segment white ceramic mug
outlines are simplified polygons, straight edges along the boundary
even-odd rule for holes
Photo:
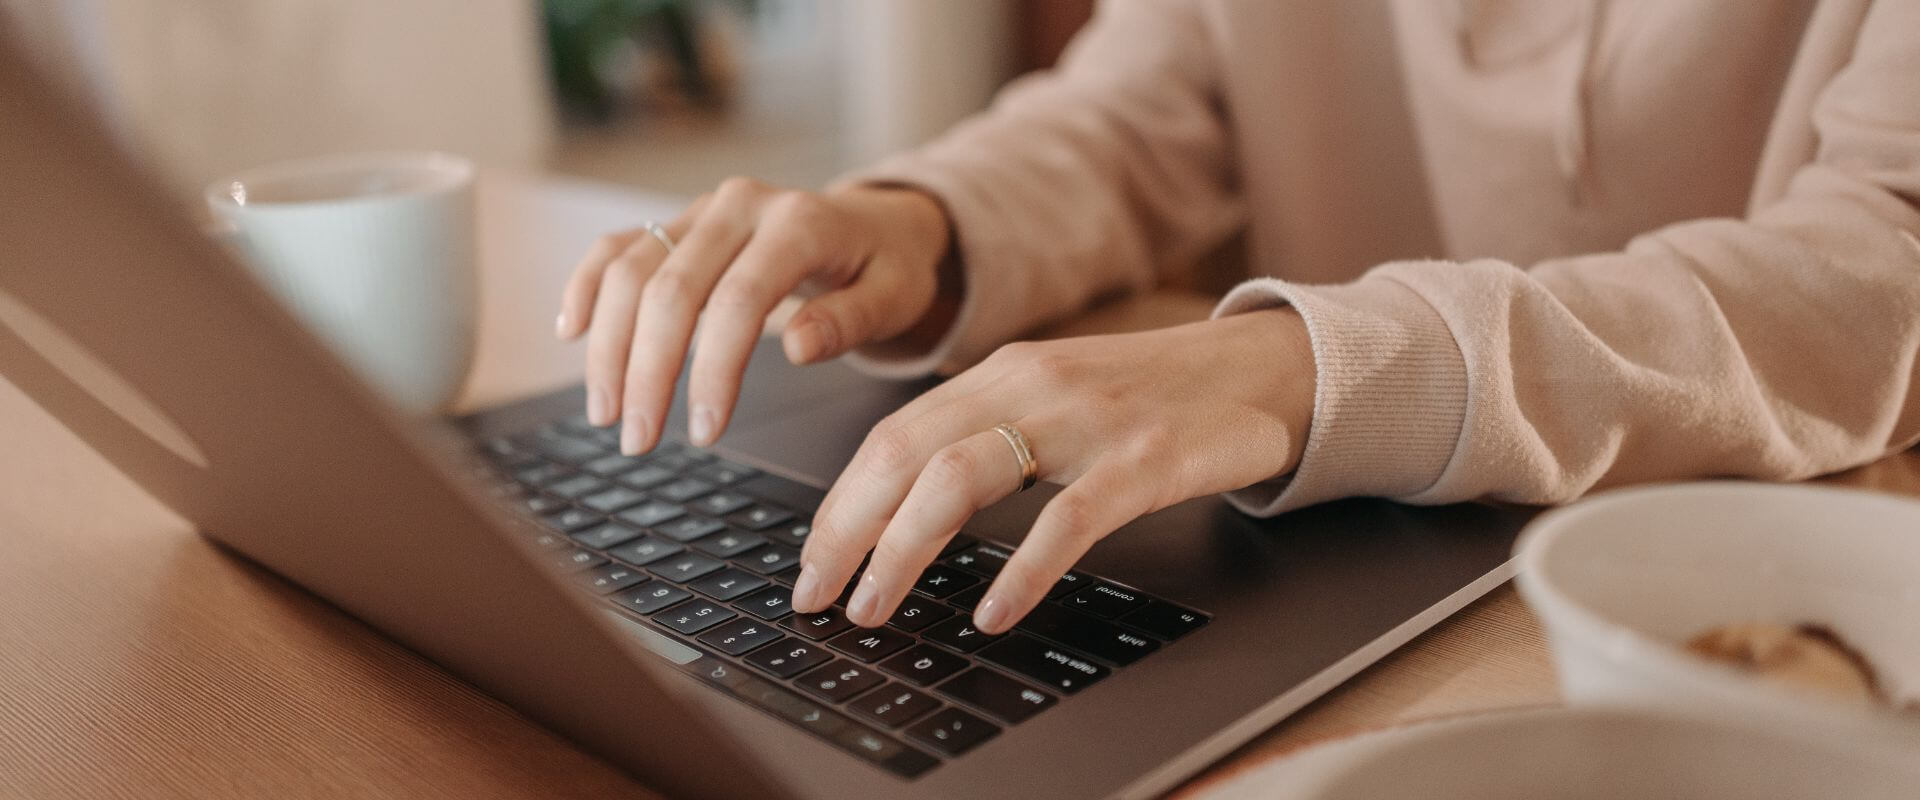
[[[205,196],[214,214],[230,228],[223,232],[266,285],[392,403],[409,413],[428,414],[444,410],[458,395],[472,358],[477,300],[472,162],[443,153],[378,153],[321,157],[280,163],[249,170],[209,186]]]

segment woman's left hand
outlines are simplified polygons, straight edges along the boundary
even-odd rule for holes
[[[924,394],[877,425],[819,507],[792,600],[796,611],[815,612],[830,606],[869,549],[872,559],[848,604],[847,617],[867,628],[883,624],[943,546],[975,512],[1020,489],[1023,472],[1014,447],[994,426],[1007,422],[1025,435],[1040,478],[1066,487],[1051,499],[975,610],[974,626],[988,635],[1002,632],[1021,619],[1092,545],[1132,519],[1189,498],[1239,488],[1291,471],[1300,459],[1313,406],[1315,373],[1307,332],[1296,311],[1276,308],[1148,332],[1010,344],[974,367]]]

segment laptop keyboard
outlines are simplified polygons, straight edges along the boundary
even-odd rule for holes
[[[971,627],[970,614],[1011,554],[1011,547],[963,534],[953,537],[883,628],[857,628],[843,614],[850,587],[829,611],[797,616],[789,605],[801,547],[811,530],[810,488],[689,446],[668,442],[644,457],[618,455],[616,433],[574,416],[523,435],[481,442],[496,496],[533,521],[529,534],[582,588],[606,599],[639,638],[688,673],[843,749],[911,779],[1031,718],[1207,623],[1208,615],[1077,570],[1061,578],[1041,604],[1009,633],[988,637]]]

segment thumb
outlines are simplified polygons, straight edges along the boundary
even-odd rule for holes
[[[853,281],[841,288],[809,299],[791,317],[782,336],[783,350],[794,364],[808,364],[834,358],[860,345],[893,337],[906,332],[923,313],[932,299],[914,297],[917,293],[900,278],[899,270],[867,268]]]

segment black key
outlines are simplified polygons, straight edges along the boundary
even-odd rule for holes
[[[686,455],[662,445],[662,448],[647,458],[649,464],[672,472],[676,474],[686,471],[693,467],[695,461]]]
[[[757,617],[768,620],[776,620],[791,613],[791,589],[781,586],[771,586],[736,603],[736,606]]]
[[[712,626],[737,616],[736,612],[708,600],[695,598],[657,615],[655,620],[683,634],[692,635]]]
[[[684,503],[714,490],[714,486],[708,482],[695,478],[681,478],[658,487],[653,490],[655,495],[670,502],[679,503]]]
[[[782,678],[788,678],[830,659],[830,655],[823,647],[797,639],[788,638],[775,645],[758,650],[744,659],[747,663]]]
[[[1041,603],[1018,624],[1018,628],[1043,638],[1051,640],[1117,666],[1124,666],[1157,649],[1158,644],[1145,636],[1104,621],[1048,603]]]
[[[1094,579],[1084,573],[1076,572],[1068,572],[1059,579],[1046,595],[1047,599],[1056,599],[1090,584]]]
[[[550,483],[545,487],[545,491],[556,496],[572,500],[576,500],[587,495],[596,493],[608,488],[608,484],[600,479],[590,475],[581,474]]]
[[[568,546],[569,540],[554,532],[543,530],[537,530],[532,533],[532,540],[535,545],[543,549],[556,549]]]
[[[854,626],[838,609],[829,609],[818,613],[794,615],[782,621],[781,625],[810,640],[821,641]]]
[[[692,471],[693,475],[718,485],[729,485],[759,474],[759,470],[720,459],[716,459]]]
[[[610,550],[610,555],[622,561],[639,566],[644,566],[679,553],[685,549],[679,545],[648,536]]]
[[[848,707],[854,714],[887,728],[897,728],[939,707],[941,703],[933,698],[898,683],[888,683],[853,702]]]
[[[755,505],[728,516],[728,521],[737,526],[748,530],[759,531],[778,525],[793,518],[793,514],[786,510],[764,505]],[[788,542],[797,546],[797,542]]]
[[[882,683],[884,679],[870,668],[844,659],[838,659],[806,674],[797,681],[796,685],[804,691],[835,703],[842,702]]]
[[[692,510],[712,516],[725,516],[753,504],[753,500],[743,495],[728,491],[718,491],[699,498],[688,504]]]
[[[953,615],[954,612],[926,598],[909,593],[902,600],[887,624],[905,631],[918,631],[934,623]]]
[[[1137,591],[1101,581],[1059,600],[1062,605],[1078,611],[1109,619],[1121,616],[1145,605],[1147,599]]]
[[[686,513],[679,506],[657,501],[651,501],[637,507],[620,512],[617,516],[620,520],[642,528],[649,528],[680,516]]]
[[[914,741],[925,745],[949,757],[958,756],[998,734],[1001,730],[991,723],[960,709],[949,707],[933,714],[905,731],[906,736]]]
[[[913,586],[914,590],[933,597],[942,598],[980,582],[979,578],[939,564],[927,567]]]
[[[549,483],[566,478],[574,474],[572,469],[563,465],[543,463],[516,471],[513,478],[524,484],[535,486],[544,486]]]
[[[480,450],[489,458],[498,463],[521,462],[531,457],[531,453],[508,437],[496,437],[483,442],[480,446]]]
[[[1146,632],[1164,641],[1172,641],[1206,624],[1209,620],[1205,615],[1153,598],[1142,608],[1120,619],[1121,623]]]
[[[946,557],[979,543],[974,537],[962,534],[957,534],[949,539],[943,546],[936,560]]]
[[[1068,694],[1073,694],[1105,677],[1109,670],[1080,655],[1015,632],[979,651],[978,658],[1002,666],[1045,687]]]
[[[996,577],[1012,555],[1012,549],[988,542],[981,542],[946,559],[946,563],[989,578]]]
[[[705,537],[725,529],[725,525],[717,520],[689,515],[652,527],[657,534],[682,542],[688,542]]]
[[[921,643],[900,652],[880,663],[880,668],[919,686],[928,686],[938,682],[966,667],[969,662],[963,658],[927,644]]]
[[[604,564],[577,577],[587,587],[600,594],[608,594],[635,585],[647,579],[638,569],[621,564]]]
[[[727,530],[707,537],[696,542],[694,548],[718,558],[731,558],[766,543],[766,539],[759,534],[750,532]]]
[[[589,551],[574,549],[553,557],[553,563],[562,569],[569,572],[578,571],[601,565],[607,563],[607,559]]]
[[[971,614],[988,591],[988,585],[983,583],[958,592],[947,598],[946,602],[965,613]]]
[[[828,646],[863,662],[872,663],[903,648],[912,643],[911,637],[883,628],[869,629],[856,629],[845,632],[827,642]]]
[[[652,614],[690,597],[690,593],[682,589],[660,581],[650,581],[622,591],[615,596],[615,601],[624,607],[642,614]]]
[[[748,569],[762,574],[771,575],[796,566],[799,560],[799,551],[778,545],[769,545],[736,560]]]
[[[961,616],[936,624],[922,634],[923,638],[964,652],[972,652],[998,637],[983,634],[973,627],[970,618]]]
[[[623,484],[637,489],[648,490],[673,479],[678,473],[655,464],[647,464],[619,475],[616,480]]]
[[[604,521],[604,517],[586,509],[567,507],[543,517],[540,521],[549,527],[562,532],[571,533],[591,527]]]
[[[938,760],[859,725],[849,725],[833,737],[835,742],[856,755],[906,777],[914,777],[939,764]]]
[[[646,495],[634,489],[622,486],[615,486],[607,490],[586,496],[579,501],[583,506],[604,514],[610,514],[638,504],[646,500]]]
[[[604,550],[623,544],[636,538],[640,535],[638,531],[615,523],[606,523],[593,528],[572,534],[572,538],[581,544],[591,548]]]
[[[984,667],[973,667],[935,687],[935,691],[980,709],[1008,723],[1019,723],[1056,703],[1056,697]]]
[[[583,471],[605,478],[611,478],[634,469],[641,464],[641,458],[637,457],[614,454],[591,460],[582,466]]]
[[[555,433],[543,432],[536,435],[535,446],[543,455],[556,460],[571,463],[580,463],[595,459],[605,454],[606,450],[599,444]]]
[[[533,495],[523,499],[520,506],[529,513],[536,515],[544,515],[566,507],[567,503],[561,499],[543,495]]]
[[[766,535],[772,540],[791,547],[798,548],[804,546],[804,542],[811,532],[811,522],[798,522],[793,524],[782,525],[765,531]]]
[[[724,563],[699,554],[683,553],[676,556],[658,561],[646,566],[648,570],[661,577],[678,582],[688,582],[724,568]]]
[[[742,619],[728,624],[716,627],[699,636],[698,640],[715,648],[728,655],[738,656],[781,637],[780,631],[771,624],[760,620]]]
[[[729,568],[709,574],[690,583],[689,587],[721,601],[730,601],[766,585],[767,580],[733,568]]]

